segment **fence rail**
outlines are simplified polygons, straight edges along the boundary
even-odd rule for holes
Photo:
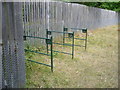
[[[78,28],[87,28],[88,30],[92,29],[99,28],[109,25],[114,25],[118,24],[118,13],[113,11],[96,8],[78,4],[68,3],[58,1],[56,2],[52,2],[48,1],[50,2],[27,2],[23,3],[23,13],[24,19],[23,17],[24,27],[24,33],[26,36],[29,35],[41,37],[45,37],[46,33],[46,29],[48,29],[48,31],[52,31],[54,30],[57,32],[61,32],[63,31],[63,27],[67,27],[69,29],[74,29],[74,30]],[[36,41],[35,40],[30,41],[30,39],[28,42],[33,44],[31,45],[36,45]],[[59,35],[55,33],[54,32],[53,36],[56,37]],[[43,43],[44,41],[40,42]]]

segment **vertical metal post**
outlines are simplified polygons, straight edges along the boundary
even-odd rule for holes
[[[74,33],[73,31],[72,43],[72,60],[74,57]]]
[[[63,29],[63,44],[65,43],[65,33],[64,32],[65,32],[64,28],[65,30],[65,26]]]
[[[86,30],[86,34],[85,45],[85,51],[87,47],[87,28]]]
[[[51,70],[53,73],[53,50],[52,52],[53,48],[53,40],[51,35]]]
[[[48,30],[47,28],[46,31],[46,38],[48,38],[48,32],[47,34]],[[48,55],[48,43],[46,43],[47,53]]]

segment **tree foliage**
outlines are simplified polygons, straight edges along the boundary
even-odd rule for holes
[[[75,2],[75,3],[78,3],[78,4],[83,4],[88,6],[92,6],[93,7],[103,8],[103,9],[113,10],[114,11],[120,12],[120,1],[119,2]],[[74,2],[73,3],[74,3]]]
[[[85,0],[84,1],[83,3],[83,0],[60,0],[58,1],[63,1],[73,3],[83,4],[88,6],[100,8],[111,10],[115,11],[120,12],[120,0],[89,0],[89,2]],[[78,1],[78,2],[77,3],[77,1]],[[80,3],[80,1],[81,1],[81,2]],[[96,1],[96,2],[95,3],[95,1]]]

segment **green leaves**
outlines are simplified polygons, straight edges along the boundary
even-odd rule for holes
[[[120,12],[120,6],[119,8],[120,2],[120,1],[118,2],[78,2],[76,3],[83,4],[89,6],[101,8],[111,10]]]
[[[56,0],[58,1],[71,2],[119,2],[120,0]]]
[[[57,0],[60,1],[69,2],[74,3],[83,4],[89,6],[100,8],[111,10],[120,12],[120,6],[119,8],[120,2],[120,0]]]

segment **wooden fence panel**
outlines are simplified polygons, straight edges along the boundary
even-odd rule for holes
[[[0,89],[2,89],[2,2],[0,2]]]
[[[22,3],[15,3],[9,2],[5,2],[1,5],[3,5],[2,12],[3,16],[2,14],[2,34],[3,38],[2,36],[3,42],[3,71],[4,75],[3,80],[3,88],[7,87],[10,88],[17,88],[24,87],[25,83],[25,65],[24,54],[23,37],[23,32],[22,15]]]

